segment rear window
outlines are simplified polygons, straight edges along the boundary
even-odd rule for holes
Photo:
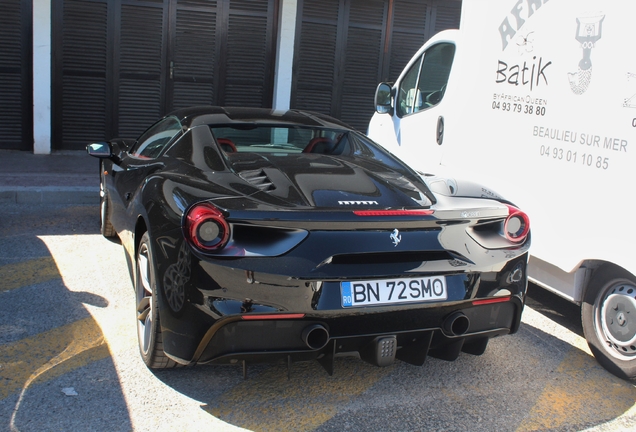
[[[239,152],[288,154],[293,153],[308,153],[331,154],[337,155],[350,153],[351,149],[348,140],[348,131],[332,129],[277,126],[258,126],[247,124],[245,125],[215,126],[211,128],[213,134],[220,147],[227,153]]]

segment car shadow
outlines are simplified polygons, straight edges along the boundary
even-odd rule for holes
[[[84,284],[73,283],[74,290],[68,287],[67,278],[73,278],[60,270],[59,261],[74,263],[69,254],[82,251],[70,251],[66,257],[57,256],[49,249],[51,244],[64,237],[99,234],[99,226],[93,222],[99,219],[98,208],[92,207],[2,205],[0,209],[0,430],[118,430],[127,431],[133,428],[119,381],[118,375],[101,327],[89,311],[109,308],[109,301],[105,297],[76,288]],[[98,264],[77,259],[76,268],[88,272]]]
[[[579,336],[584,337],[581,320],[581,310],[579,306],[553,293],[534,284],[529,283],[526,301],[526,305],[545,316],[547,318],[566,328]]]

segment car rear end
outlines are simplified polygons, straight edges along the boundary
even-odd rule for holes
[[[481,355],[490,338],[518,331],[527,284],[526,267],[529,244],[529,223],[522,211],[496,201],[473,198],[441,197],[429,208],[376,209],[362,203],[342,204],[348,208],[328,209],[305,208],[283,209],[262,205],[255,210],[237,198],[204,201],[191,206],[184,216],[184,244],[181,248],[184,273],[185,302],[176,309],[166,299],[160,301],[164,349],[171,358],[183,364],[199,363],[228,364],[242,362],[318,360],[331,374],[335,356],[354,355],[382,367],[397,359],[421,366],[428,355],[454,361],[461,351]]]

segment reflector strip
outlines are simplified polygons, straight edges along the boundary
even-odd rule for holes
[[[509,296],[505,296],[507,297],[503,297],[490,299],[477,300],[472,302],[473,305],[480,305],[498,303],[509,301],[512,298]]]
[[[306,314],[300,313],[296,314],[278,314],[256,315],[243,315],[242,318],[244,320],[259,320],[290,319],[297,319],[304,318]]]
[[[358,216],[428,216],[433,214],[435,210],[358,210],[352,212]]]

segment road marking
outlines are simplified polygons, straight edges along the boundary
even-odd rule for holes
[[[100,327],[93,318],[89,317],[39,334],[35,336],[0,346],[0,401],[20,390],[25,391],[30,385],[48,381],[98,360],[108,357],[110,354]]]
[[[279,365],[274,366],[255,377],[250,377],[202,408],[209,413],[220,419],[233,425],[252,430],[285,430],[306,431],[313,430],[333,417],[353,399],[366,391],[391,371],[393,367],[380,368],[365,363],[357,359],[341,358],[336,361],[334,375],[329,377],[324,369],[315,361],[292,364],[291,377],[288,381],[286,367]]]
[[[589,424],[612,420],[632,410],[636,401],[636,388],[631,384],[612,375],[601,367],[594,358],[578,349],[573,347],[568,352],[555,371],[557,378],[547,384],[537,402],[516,431],[521,432],[539,430],[555,429],[565,426],[571,427],[577,425],[584,426]]]
[[[0,267],[0,292],[14,289],[44,282],[61,277],[53,257],[43,257],[34,259],[28,261],[5,265]]]

